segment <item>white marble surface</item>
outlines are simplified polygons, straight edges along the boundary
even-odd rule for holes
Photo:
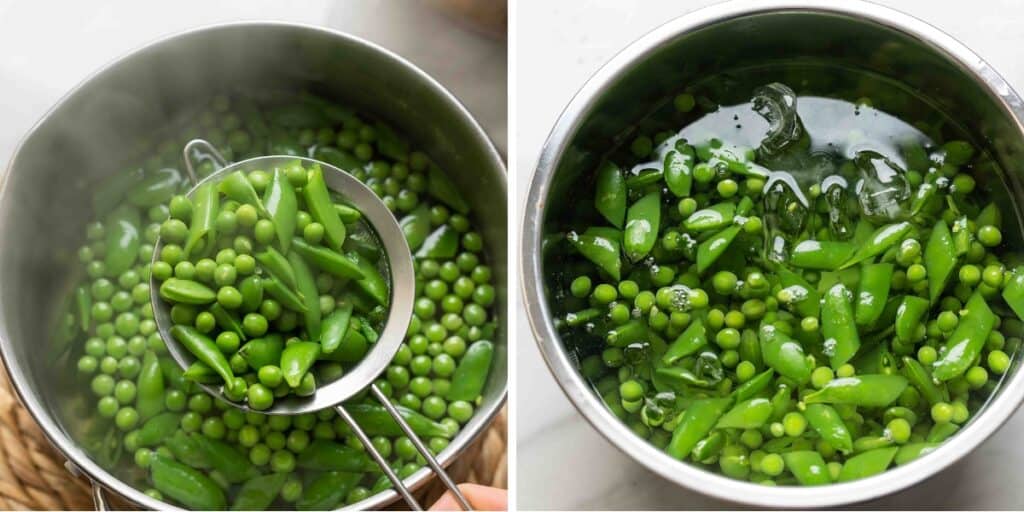
[[[507,150],[507,54],[505,41],[491,40],[466,29],[420,0],[343,0],[304,0],[300,1],[246,0],[137,2],[129,0],[86,2],[59,0],[0,0],[0,99],[0,168],[4,167],[18,141],[49,107],[71,88],[101,66],[135,48],[166,35],[202,25],[239,20],[283,20],[330,27],[369,39],[407,58],[450,89],[476,117],[503,152]]]
[[[616,449],[577,414],[551,376],[533,342],[525,315],[519,304],[517,369],[518,505],[521,509],[621,509],[728,508],[736,505],[710,499],[678,487],[649,472]],[[516,137],[516,205],[522,206],[541,145],[562,109],[585,80],[618,50],[666,20],[714,2],[706,0],[648,0],[641,2],[597,1],[552,2],[529,0],[518,3],[515,88],[518,93]],[[862,505],[866,508],[1018,509],[1024,506],[1024,489],[1021,468],[1024,464],[1024,445],[1019,440],[1024,430],[1024,412],[1020,413],[965,461],[907,492]],[[1020,25],[1024,18],[1024,3],[1014,0],[984,0],[972,3],[919,0],[877,0],[921,18],[956,36],[989,62],[1020,91],[1024,91],[1024,65],[1019,54],[1024,38]],[[522,210],[511,217],[518,223]]]

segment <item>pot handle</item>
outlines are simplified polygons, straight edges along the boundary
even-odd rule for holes
[[[226,158],[209,142],[203,139],[193,139],[187,143],[183,149],[184,159],[188,177],[192,185],[197,185],[200,179],[194,167],[194,162],[207,160],[212,161],[216,169],[222,168],[228,165]]]

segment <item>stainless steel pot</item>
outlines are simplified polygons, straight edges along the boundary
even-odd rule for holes
[[[927,457],[867,479],[821,487],[765,487],[724,477],[676,460],[635,435],[608,411],[579,373],[554,328],[545,291],[547,275],[541,252],[542,238],[565,208],[570,208],[575,178],[592,170],[608,148],[608,141],[618,140],[660,101],[699,77],[777,59],[800,57],[828,59],[832,63],[855,67],[898,80],[928,96],[978,138],[982,145],[1008,173],[1009,189],[995,198],[1020,222],[1019,212],[1009,198],[1024,198],[1019,162],[1024,146],[1024,103],[1005,81],[977,55],[941,31],[913,17],[874,4],[856,1],[740,1],[705,8],[668,22],[627,47],[590,78],[560,116],[542,150],[526,204],[522,238],[522,282],[526,309],[539,347],[555,377],[577,409],[608,440],[649,469],[678,484],[715,497],[763,507],[827,507],[868,500],[912,486],[959,460],[1000,427],[1024,400],[1024,374],[1015,367],[986,406],[962,431]],[[1010,233],[1010,243],[1020,248],[1021,232]]]
[[[79,444],[83,419],[75,406],[86,393],[73,381],[69,363],[55,360],[48,354],[52,313],[64,295],[70,266],[68,258],[79,244],[89,210],[90,184],[138,159],[137,145],[198,102],[226,89],[314,91],[387,121],[408,135],[416,147],[424,148],[464,191],[488,245],[488,257],[498,283],[506,283],[506,174],[503,160],[482,129],[460,103],[438,83],[404,59],[367,41],[323,28],[276,22],[243,22],[196,29],[155,42],[112,63],[73,89],[26,135],[11,160],[0,191],[0,353],[21,400],[53,444],[74,466],[102,487],[145,509],[168,508],[122,481],[95,462]],[[495,362],[476,415],[437,459],[448,465],[484,430],[502,405],[506,396],[507,344],[505,329],[499,329]],[[390,490],[356,504],[352,508],[376,508],[396,500],[397,494]],[[498,325],[507,325],[505,286],[497,286]],[[431,475],[425,468],[406,480],[410,488],[420,487]]]

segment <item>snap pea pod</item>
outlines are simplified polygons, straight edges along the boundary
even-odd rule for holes
[[[146,421],[164,410],[164,394],[165,390],[163,374],[156,353],[152,351],[147,351],[144,356],[136,382],[136,394],[135,407],[141,421]]]
[[[878,263],[861,265],[861,275],[856,300],[854,316],[855,321],[858,326],[871,326],[880,317],[884,309],[890,292],[894,267],[892,263]]]
[[[933,425],[925,439],[926,442],[931,443],[941,443],[956,433],[960,427],[954,423],[949,422],[945,423],[937,423]]]
[[[83,332],[88,332],[91,324],[91,312],[93,301],[88,287],[84,285],[76,287],[74,294],[77,308],[78,323]]]
[[[786,467],[794,476],[801,485],[823,485],[831,483],[831,476],[823,458],[819,452],[807,450],[788,451],[782,454]]]
[[[288,254],[288,259],[296,278],[296,286],[302,298],[306,308],[303,314],[305,322],[304,326],[309,339],[319,340],[321,333],[321,314],[319,296],[317,286],[312,272],[303,257],[297,251]]]
[[[766,389],[771,382],[774,375],[774,370],[768,369],[758,374],[737,387],[732,394],[733,398],[738,402],[745,401],[759,394]]]
[[[288,473],[274,473],[267,475],[257,476],[246,481],[239,489],[232,502],[231,510],[236,511],[259,510],[266,510],[275,500],[289,477]]]
[[[669,150],[665,155],[663,169],[663,173],[666,185],[670,192],[677,197],[688,197],[692,188],[692,169],[694,162],[694,149],[681,139],[676,145],[674,150]]]
[[[400,220],[399,224],[407,240],[410,250],[415,251],[422,245],[430,233],[430,213],[429,208],[426,203],[421,203],[419,206]]]
[[[384,408],[383,406],[371,404],[354,404],[345,406],[349,412],[358,424],[371,436],[383,435],[388,436],[405,435],[399,426]],[[402,406],[396,406],[402,417],[418,436],[453,438],[458,428],[441,423],[436,422],[417,412]]]
[[[979,292],[975,292],[967,302],[965,310],[956,327],[946,340],[945,351],[933,365],[933,377],[941,381],[946,381],[962,375],[979,355],[995,324],[996,317],[989,307],[983,295]]]
[[[232,446],[222,441],[197,433],[189,435],[204,454],[204,457],[212,469],[218,471],[229,483],[239,483],[257,476],[261,473],[246,457]]]
[[[948,390],[943,386],[941,387],[933,381],[931,374],[917,359],[904,356],[903,363],[902,373],[908,380],[921,394],[930,405],[934,405],[941,402],[947,402],[949,399]]]
[[[939,447],[939,443],[920,442],[918,443],[912,443],[901,446],[895,456],[894,461],[896,465],[900,466],[908,463],[930,453]]]
[[[830,381],[821,389],[805,396],[803,400],[806,404],[822,403],[843,404],[871,407],[886,407],[899,397],[908,384],[907,379],[899,375],[874,374],[837,378]]]
[[[607,332],[605,337],[608,345],[621,348],[642,340],[646,339],[649,333],[647,323],[640,320],[631,320]]]
[[[286,345],[281,354],[280,367],[282,371],[284,378],[288,385],[294,388],[299,386],[303,378],[320,355],[320,343],[301,341]]]
[[[322,324],[320,340],[322,353],[330,353],[336,350],[341,344],[348,329],[353,309],[353,307],[349,302],[338,307],[323,320]]]
[[[599,168],[596,175],[595,184],[596,191],[594,201],[595,209],[610,223],[617,228],[622,229],[625,221],[627,205],[627,193],[625,179],[620,168],[611,161],[605,161]]]
[[[722,202],[697,211],[685,219],[683,224],[686,229],[699,232],[720,229],[732,224],[735,215],[736,207],[736,203],[730,202]]]
[[[416,253],[416,257],[422,259],[445,259],[454,257],[458,249],[458,233],[450,226],[446,224],[438,228],[429,235]]]
[[[159,362],[160,368],[165,380],[165,384],[169,385],[174,389],[182,391],[190,391],[191,385],[183,376],[183,371],[176,361],[169,357],[160,357]]]
[[[216,300],[216,292],[205,285],[196,281],[181,279],[172,277],[167,279],[160,285],[159,292],[161,298],[172,303],[201,305],[208,304]]]
[[[427,192],[433,197],[452,208],[454,210],[464,215],[468,214],[470,210],[470,206],[454,184],[445,173],[440,170],[436,165],[431,165],[428,170]]]
[[[183,377],[188,380],[200,384],[218,384],[222,379],[214,370],[204,363],[200,361],[195,361],[183,372]]]
[[[778,373],[791,379],[799,384],[807,383],[813,369],[812,364],[807,360],[802,345],[794,340],[771,324],[764,324],[759,331],[762,348],[762,355],[764,362]]]
[[[753,365],[755,369],[761,369],[764,365],[760,343],[757,332],[752,329],[744,329],[741,334],[740,345],[738,351],[742,360],[748,361]]]
[[[260,214],[267,217],[272,217],[265,207],[263,202],[258,195],[246,174],[241,171],[236,171],[227,175],[218,183],[218,191],[230,199],[234,200],[242,204],[247,204],[255,207]]]
[[[276,168],[273,172],[272,178],[264,193],[263,203],[274,225],[276,235],[282,249],[287,251],[296,229],[297,224],[298,204],[295,190],[282,168]]]
[[[664,171],[660,168],[649,167],[639,168],[648,164],[640,164],[627,174],[626,185],[628,190],[638,190],[662,181]]]
[[[909,295],[905,295],[897,311],[895,325],[895,333],[898,338],[905,341],[913,341],[915,333],[929,307],[929,301],[920,297]]]
[[[821,310],[821,327],[824,338],[824,352],[829,357],[832,368],[837,368],[847,362],[856,354],[860,347],[860,339],[854,320],[854,313],[851,301],[851,292],[841,283],[835,285],[825,293]]]
[[[193,438],[180,429],[178,429],[165,444],[173,454],[174,459],[190,467],[197,469],[208,469],[210,465],[206,458],[206,453],[200,449]]]
[[[238,335],[240,339],[244,341],[248,338],[236,314],[223,307],[220,303],[215,303],[209,307],[208,311],[214,316],[217,326],[224,331],[229,331]]]
[[[449,401],[462,400],[474,402],[482,393],[488,377],[493,357],[494,347],[493,343],[487,340],[478,340],[470,345],[457,366],[451,380],[451,385],[446,396]]]
[[[992,202],[987,205],[980,211],[975,219],[976,226],[992,226],[998,228],[1002,228],[1002,216],[1000,207],[996,203]]]
[[[592,321],[603,315],[603,310],[596,308],[587,308],[576,312],[567,313],[565,317],[565,321],[568,326],[572,327],[584,324]]]
[[[621,280],[621,263],[619,243],[614,239],[598,235],[578,234],[570,231],[566,238],[581,254],[616,281]]]
[[[685,368],[672,366],[659,368],[655,370],[655,378],[660,377],[659,381],[668,385],[678,392],[685,392],[688,386],[692,386],[704,388],[708,388],[716,384],[704,378],[699,377],[692,371]]]
[[[349,329],[345,335],[339,347],[331,353],[325,353],[321,351],[320,359],[346,363],[352,363],[360,361],[368,351],[368,341],[360,332]]]
[[[284,341],[280,335],[276,334],[272,334],[264,337],[251,340],[241,346],[238,352],[247,362],[252,369],[258,370],[264,366],[274,365],[278,365],[281,359],[281,355],[284,348]]]
[[[1003,288],[1002,296],[1006,303],[1020,319],[1024,319],[1024,267],[1018,267],[1012,271]]]
[[[122,205],[111,212],[106,219],[105,226],[106,237],[104,261],[108,275],[119,276],[133,266],[138,256],[141,236],[139,229],[141,221],[139,213],[135,207],[127,205]]]
[[[724,229],[698,245],[696,263],[698,273],[702,273],[712,266],[731,244],[741,230],[741,226],[732,226]]]
[[[974,236],[969,226],[968,220],[966,216],[959,216],[953,223],[951,229],[951,233],[955,255],[959,257],[967,254],[974,239]]]
[[[292,243],[292,248],[310,263],[321,270],[337,277],[351,279],[363,279],[366,275],[359,265],[351,259],[329,249],[312,245],[300,238],[295,238]]]
[[[352,448],[343,444],[325,439],[315,439],[304,449],[298,455],[296,459],[296,466],[307,470],[324,471],[328,470],[361,473],[379,470],[376,464],[364,450]]]
[[[781,286],[786,289],[790,290],[791,294],[794,298],[790,303],[801,316],[808,317],[818,317],[820,308],[820,295],[817,290],[800,275],[781,266],[778,272]]]
[[[307,182],[302,191],[306,206],[312,217],[324,227],[324,236],[328,246],[336,251],[340,251],[345,240],[346,230],[333,206],[327,186],[324,180],[322,169],[317,165],[313,165],[309,171]]]
[[[771,402],[767,399],[763,398],[753,398],[736,404],[718,420],[715,426],[716,429],[727,428],[748,429],[759,428],[767,422],[773,410]]]
[[[662,357],[661,360],[665,365],[670,365],[675,364],[678,360],[693,354],[702,348],[707,344],[707,334],[703,320],[699,317],[695,317],[690,324],[672,343]]]
[[[848,260],[855,250],[855,245],[849,242],[833,241],[806,240],[796,244],[791,253],[789,263],[793,266],[806,269],[823,270],[838,270],[843,262]]]
[[[225,510],[227,502],[224,493],[216,483],[204,474],[192,468],[156,453],[150,463],[150,475],[155,488],[164,495],[177,501],[189,508],[197,510]]]
[[[278,280],[290,290],[296,290],[297,288],[294,271],[286,256],[273,247],[268,246],[264,251],[257,253],[254,257],[270,275]]]
[[[933,228],[925,247],[924,258],[925,267],[927,272],[929,289],[929,299],[931,303],[935,302],[945,288],[956,264],[957,257],[953,239],[948,227],[943,220],[938,220]]]
[[[837,450],[846,453],[853,452],[853,442],[851,433],[836,410],[830,405],[823,403],[812,403],[807,405],[804,415],[810,425],[818,434],[824,440]]]
[[[913,225],[909,222],[904,221],[890,224],[880,227],[872,234],[864,244],[860,246],[857,250],[840,268],[846,268],[883,253],[884,252],[897,244],[913,230]]]
[[[389,303],[390,292],[389,287],[383,276],[378,271],[373,263],[354,252],[349,252],[345,256],[355,264],[363,276],[355,281],[358,287],[372,298],[379,305],[385,306]]]
[[[195,189],[192,200],[193,207],[189,235],[183,249],[185,257],[190,257],[199,242],[204,241],[204,253],[208,253],[212,250],[216,236],[216,222],[219,206],[219,198],[215,183],[206,182]]]
[[[661,207],[661,192],[656,190],[647,194],[639,199],[627,209],[625,227],[623,233],[623,249],[628,259],[635,262],[647,256],[653,248],[657,240],[660,227]]]
[[[242,280],[238,288],[242,298],[241,311],[248,312],[256,311],[259,307],[263,300],[263,282],[261,278],[255,274]]]
[[[671,456],[679,460],[685,459],[691,452],[699,441],[707,436],[719,419],[732,404],[732,400],[728,398],[712,398],[696,400],[687,407],[674,431],[671,440],[664,450]]]
[[[173,325],[170,330],[171,336],[182,345],[199,360],[215,371],[222,379],[224,383],[229,384],[233,383],[234,375],[226,358],[213,341],[194,328],[181,325]]]
[[[376,136],[377,147],[381,154],[400,162],[408,160],[409,150],[409,144],[389,126],[383,122],[377,121],[374,125]]]
[[[699,461],[703,461],[718,455],[726,443],[726,435],[721,431],[716,430],[706,437],[702,439],[696,444],[691,452],[694,460]]]
[[[361,219],[362,215],[360,211],[350,206],[336,202],[334,202],[334,208],[342,222],[346,224],[351,224]]]
[[[141,447],[155,446],[163,443],[173,435],[179,426],[182,414],[173,412],[163,412],[147,419],[140,429],[136,437],[137,445]]]
[[[309,484],[304,487],[302,495],[296,503],[297,510],[331,510],[337,507],[344,499],[352,487],[356,486],[363,475],[359,473],[353,473],[337,471],[328,471],[314,478]]]
[[[836,480],[838,482],[845,482],[868,477],[885,471],[891,463],[899,448],[895,447],[888,447],[867,451],[850,458],[844,463]]]
[[[264,291],[283,306],[293,311],[301,313],[305,313],[307,306],[303,297],[295,292],[275,276],[262,280],[262,287]]]

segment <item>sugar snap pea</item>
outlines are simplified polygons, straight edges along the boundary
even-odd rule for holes
[[[481,396],[488,378],[494,354],[494,344],[487,340],[479,340],[472,343],[457,366],[452,377],[452,383],[446,396],[447,399],[452,401],[459,400],[474,402]]]
[[[614,226],[621,229],[624,225],[627,205],[627,195],[625,179],[620,168],[610,161],[606,161],[598,169],[595,180],[596,191],[594,201],[595,209],[602,215]]]
[[[837,378],[827,383],[823,388],[804,397],[804,402],[808,404],[820,403],[843,404],[871,407],[883,407],[889,405],[898,398],[908,384],[907,379],[899,375],[893,375],[876,374]]]
[[[957,326],[946,340],[945,351],[933,365],[933,377],[941,381],[948,381],[963,374],[978,356],[995,324],[996,316],[988,306],[984,297],[979,292],[975,292],[967,302],[964,313],[961,317]]]
[[[278,241],[283,249],[287,250],[295,232],[297,221],[298,210],[296,193],[291,183],[287,178],[283,169],[277,167],[273,172],[271,181],[264,193],[263,203],[273,222]]]
[[[301,341],[286,345],[281,354],[280,367],[282,371],[284,379],[290,387],[298,387],[302,379],[310,369],[320,354],[320,343]]]
[[[660,227],[661,209],[661,196],[659,191],[653,191],[643,196],[629,207],[626,214],[626,221],[623,233],[623,249],[629,260],[636,262],[649,254],[657,240]]]
[[[361,474],[336,471],[327,471],[316,477],[307,485],[303,489],[302,495],[296,503],[296,509],[301,510],[331,510],[335,508],[341,503],[352,487],[356,485],[361,478]]]
[[[759,331],[762,348],[762,355],[764,362],[778,373],[791,379],[800,384],[807,382],[810,378],[812,367],[805,354],[801,345],[773,325],[769,324],[762,326]]]
[[[838,482],[845,482],[868,477],[885,471],[893,460],[899,448],[895,447],[889,447],[872,450],[853,456],[844,463],[836,480]]]
[[[254,510],[266,510],[275,500],[289,477],[288,473],[274,473],[267,475],[257,476],[249,479],[240,487],[232,502],[231,510],[239,511]]]
[[[213,242],[216,236],[216,220],[219,208],[218,192],[215,184],[208,182],[198,186],[193,194],[192,204],[193,204],[189,233],[184,250],[185,257],[191,256],[192,252],[200,242],[204,243],[204,253],[208,253],[213,247]]]
[[[814,451],[804,450],[786,452],[782,454],[787,469],[794,475],[801,485],[823,485],[831,483],[831,477],[824,460],[819,452]]]
[[[847,362],[856,354],[860,347],[859,335],[855,324],[851,293],[842,283],[835,285],[825,293],[821,310],[821,327],[824,338],[824,353],[828,355],[833,368],[837,368]]]
[[[666,452],[671,456],[679,460],[686,458],[700,440],[704,438],[712,429],[718,420],[732,404],[732,400],[725,398],[711,398],[693,401],[686,409],[673,432],[672,438],[666,448]]]
[[[150,467],[150,474],[154,487],[163,494],[181,503],[187,507],[197,510],[224,510],[227,504],[225,494],[216,483],[204,474],[192,468],[158,454],[154,455]]]
[[[104,262],[108,274],[117,276],[128,270],[135,262],[139,253],[139,246],[141,242],[141,234],[139,229],[140,219],[139,212],[135,207],[128,205],[123,205],[111,211],[106,220],[106,238]]]
[[[370,404],[345,405],[358,424],[371,436],[381,435],[390,436],[404,435],[401,429],[383,406]],[[396,406],[402,417],[418,436],[452,438],[456,434],[456,429],[449,425],[433,421],[417,412],[402,406]]]
[[[208,366],[218,374],[226,385],[233,383],[234,375],[227,360],[213,341],[192,327],[175,325],[170,330],[171,336],[182,345],[200,361]]]

